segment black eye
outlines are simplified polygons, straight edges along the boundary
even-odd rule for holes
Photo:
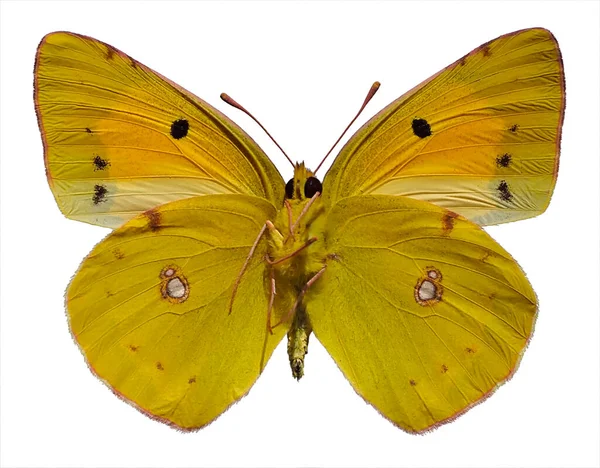
[[[287,183],[285,187],[285,195],[287,199],[292,199],[294,194],[294,179],[290,179]]]
[[[306,181],[304,189],[304,193],[306,198],[311,198],[318,192],[322,193],[322,185],[320,181],[315,177],[309,177]]]

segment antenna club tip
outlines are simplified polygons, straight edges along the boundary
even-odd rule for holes
[[[374,90],[378,90],[381,85],[381,83],[377,81],[375,81],[372,86],[373,91]]]
[[[221,93],[220,96],[221,99],[226,102],[231,99],[230,98],[226,93]]]

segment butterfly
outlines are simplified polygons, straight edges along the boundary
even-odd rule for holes
[[[322,182],[304,163],[293,163],[294,175],[287,183],[257,144],[229,118],[181,87],[106,43],[81,35],[61,31],[46,35],[38,46],[34,75],[34,101],[43,143],[47,179],[61,212],[69,218],[114,229],[84,260],[65,292],[69,327],[92,372],[118,395],[145,414],[181,430],[196,430],[210,423],[249,391],[285,334],[293,378],[302,378],[311,333],[324,345],[356,392],[396,426],[410,433],[422,433],[452,420],[480,402],[514,374],[532,333],[538,310],[536,294],[518,264],[481,227],[533,217],[546,210],[556,182],[565,99],[564,71],[557,41],[547,29],[533,28],[507,34],[480,46],[388,105],[356,132],[342,148]],[[361,110],[380,86],[375,82]],[[245,110],[225,94],[226,102]]]

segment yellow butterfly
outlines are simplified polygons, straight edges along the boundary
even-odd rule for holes
[[[302,378],[310,333],[324,345],[359,395],[402,430],[419,434],[453,419],[481,401],[512,376],[530,339],[537,313],[536,295],[516,261],[480,227],[537,216],[546,209],[555,185],[565,101],[564,74],[558,43],[549,31],[539,28],[510,33],[480,46],[390,104],[366,124],[346,143],[322,182],[302,163],[294,164],[294,176],[286,183],[258,145],[227,117],[197,97],[113,47],[89,37],[65,32],[50,33],[38,46],[35,69],[35,105],[43,141],[48,181],[61,211],[70,218],[116,229],[85,258],[68,288],[66,299],[70,328],[92,371],[120,396],[147,415],[185,431],[204,427],[247,393],[286,333],[293,377]],[[374,84],[361,111],[379,86]],[[227,102],[244,109],[225,95]]]

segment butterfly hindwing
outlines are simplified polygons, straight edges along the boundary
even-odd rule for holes
[[[452,212],[426,202],[398,196],[371,195],[347,198],[338,202],[330,214],[323,234],[330,260],[323,275],[306,295],[306,309],[317,338],[325,347],[358,393],[395,424],[409,432],[422,432],[457,416],[485,397],[513,374],[531,335],[537,311],[536,296],[518,264],[479,226]]]
[[[67,32],[56,32],[45,36],[38,48],[35,70],[35,104],[44,146],[46,170],[51,189],[62,212],[70,218],[114,228],[141,212],[172,200],[212,193],[242,193],[262,197],[277,205],[283,200],[283,181],[276,168],[253,140],[228,118],[202,100],[115,48],[95,39]]]
[[[234,283],[265,220],[274,215],[274,207],[262,199],[245,195],[209,195],[172,202],[147,212],[127,222],[98,244],[83,262],[67,290],[67,309],[71,330],[91,369],[118,394],[145,413],[182,429],[194,429],[206,425],[246,394],[263,369],[274,348],[287,331],[285,324],[275,328],[272,335],[267,330],[268,290],[265,285],[265,264],[263,260],[267,247],[265,239],[260,243],[240,283],[231,313],[228,309]],[[280,317],[275,311],[273,321]]]
[[[561,132],[565,105],[564,73],[559,47],[553,35],[545,29],[535,28],[504,35],[479,47],[393,102],[363,126],[342,149],[324,180],[324,196],[330,205],[347,196],[373,193],[408,196],[431,202],[461,214],[481,225],[497,224],[536,216],[546,209],[553,191],[557,175]]]

